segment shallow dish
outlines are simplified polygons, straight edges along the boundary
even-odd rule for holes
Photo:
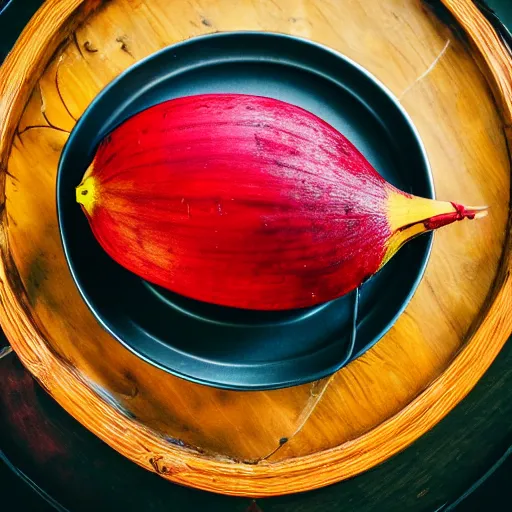
[[[202,303],[165,291],[138,278],[110,259],[95,240],[84,216],[75,200],[75,191],[100,139],[129,116],[160,101],[185,95],[213,92],[251,93],[284,100],[312,111],[346,135],[389,182],[402,189],[424,197],[434,197],[429,164],[421,141],[407,114],[384,86],[360,66],[328,48],[300,38],[268,32],[225,32],[194,38],[166,48],[135,64],[108,85],[87,108],[72,131],[60,158],[57,183],[57,201],[59,224],[65,255],[77,287],[97,319],[117,340],[146,361],[183,378],[217,387],[235,389],[272,389],[310,382],[333,373],[344,364],[351,328],[353,297],[349,295],[317,307],[294,311],[265,313],[232,309]],[[424,272],[432,241],[431,235],[424,235],[408,244],[376,275],[361,288],[356,344],[351,360],[365,352],[384,335],[407,305]]]

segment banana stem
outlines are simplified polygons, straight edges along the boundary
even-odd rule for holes
[[[409,240],[426,232],[431,231],[464,219],[479,219],[485,217],[488,213],[488,206],[478,207],[466,206],[451,202],[443,202],[414,197],[409,198],[397,194],[391,197],[390,226],[393,232],[389,240],[385,254],[381,263],[380,268]]]
[[[478,207],[468,207],[452,202],[452,204],[456,211],[453,212],[436,215],[423,221],[423,224],[426,230],[433,230],[457,221],[465,219],[479,219],[488,215],[488,206]]]

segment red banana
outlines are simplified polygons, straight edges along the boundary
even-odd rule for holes
[[[213,94],[187,97],[166,101],[136,114],[117,127],[100,143],[93,161],[76,190],[76,198],[82,207],[98,242],[116,262],[146,280],[191,298],[230,307],[269,310],[300,308],[332,300],[351,291],[376,272],[412,237],[458,220],[485,216],[486,208],[470,208],[454,203],[425,199],[402,192],[383,179],[351,142],[327,123],[302,108],[270,98],[232,94]]]

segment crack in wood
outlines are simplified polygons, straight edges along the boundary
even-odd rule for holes
[[[78,122],[76,118],[71,112],[63,98],[60,88],[59,83],[59,71],[63,58],[62,54],[58,60],[55,76],[55,83],[58,96],[64,107],[69,116],[76,122]]]
[[[15,132],[13,140],[13,145],[15,145],[15,139],[17,135],[19,142],[20,140],[20,144],[24,147],[24,144],[22,139],[21,138],[19,130],[19,124],[17,124],[15,130]],[[15,147],[17,147],[16,145]]]
[[[278,445],[269,453],[255,460],[246,460],[245,463],[254,465],[267,460],[276,454],[284,445],[288,443],[301,432],[304,427],[313,414],[336,375],[336,372],[329,377],[313,383],[310,390],[310,396],[306,404],[297,420],[297,426],[291,435],[287,437],[283,437],[279,440]]]
[[[416,85],[428,76],[435,68],[445,54],[451,42],[450,40],[447,40],[444,46],[440,52],[426,70],[415,79],[402,93],[399,97],[400,102],[408,92]]]
[[[146,452],[149,453],[151,453],[151,450],[148,449],[147,446],[146,446],[140,442],[140,441],[136,439],[136,441],[135,439],[136,443]]]
[[[21,140],[20,136],[26,132],[36,128],[39,129],[51,129],[55,130],[69,134],[70,132],[61,128],[57,127],[53,125],[32,125],[25,127],[23,130],[18,133],[18,135],[20,139]]]
[[[0,164],[0,173],[4,174],[4,175],[8,176],[12,179],[16,181],[18,181],[16,177],[11,173],[8,170],[7,166],[2,164]],[[1,208],[5,208],[5,200],[4,202]]]
[[[8,223],[12,223],[16,228],[18,225],[16,221],[13,216],[8,213],[7,215]]]
[[[72,39],[79,53],[82,58],[85,58],[80,46],[77,35],[76,31],[75,30],[72,34]],[[85,48],[85,43],[84,46]]]
[[[46,105],[42,88],[40,82],[38,82],[39,92],[40,90],[41,105],[40,110],[42,115],[44,119],[47,123],[47,125],[32,125],[26,126],[21,132],[17,126],[16,134],[20,140],[23,145],[21,135],[33,129],[53,129],[65,133],[70,134],[70,131],[66,130],[55,125],[50,121],[46,113]],[[64,103],[64,105],[67,111],[70,114],[67,108]],[[60,98],[60,91],[58,91],[59,95]],[[75,117],[71,116],[73,119]]]

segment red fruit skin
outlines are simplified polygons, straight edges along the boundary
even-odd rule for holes
[[[214,94],[181,98],[156,105],[132,117],[112,132],[100,145],[92,166],[95,200],[87,216],[94,235],[106,252],[118,263],[146,280],[193,299],[232,307],[265,310],[302,308],[331,300],[351,291],[379,269],[391,233],[386,215],[389,185],[346,138],[327,123],[303,109],[269,98],[230,94]]]

